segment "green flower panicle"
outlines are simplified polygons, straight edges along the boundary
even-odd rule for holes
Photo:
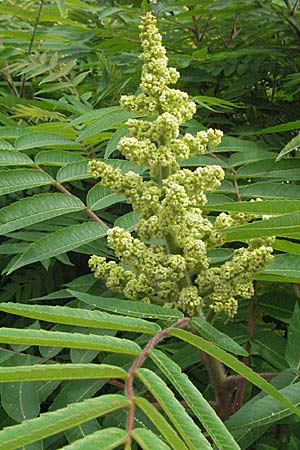
[[[233,258],[219,266],[211,266],[208,254],[208,249],[223,246],[225,228],[248,222],[254,217],[240,213],[232,214],[221,213],[212,220],[202,208],[207,202],[206,193],[216,191],[224,178],[224,170],[217,165],[200,167],[194,170],[180,168],[179,161],[204,153],[207,149],[216,147],[221,141],[223,131],[211,129],[200,131],[195,135],[189,133],[181,134],[180,125],[192,118],[196,111],[195,103],[190,101],[187,94],[170,86],[177,82],[179,75],[176,69],[168,66],[168,58],[156,25],[156,18],[149,12],[141,18],[140,33],[143,51],[140,57],[143,61],[139,95],[122,96],[120,102],[121,106],[135,112],[140,118],[127,120],[129,135],[121,138],[117,148],[128,161],[137,166],[149,167],[150,180],[145,181],[142,176],[132,171],[125,173],[110,164],[94,160],[89,163],[89,172],[95,177],[100,177],[102,186],[109,186],[115,194],[123,194],[139,217],[134,236],[126,230],[116,227],[109,230],[107,239],[108,245],[114,252],[119,262],[110,261],[95,255],[90,258],[89,265],[95,276],[105,280],[108,287],[130,299],[177,308],[189,316],[201,315],[203,308],[225,313],[229,318],[233,318],[238,309],[238,299],[253,296],[253,276],[264,268],[272,259],[272,240],[251,240],[246,247],[233,250]]]

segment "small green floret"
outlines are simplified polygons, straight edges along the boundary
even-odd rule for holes
[[[117,194],[123,194],[140,218],[134,238],[128,231],[118,227],[109,230],[107,241],[110,248],[114,250],[119,262],[107,262],[105,258],[96,256],[90,258],[89,264],[96,277],[105,279],[108,287],[130,299],[159,304],[180,309],[189,316],[201,314],[202,308],[207,307],[216,312],[223,311],[229,318],[233,318],[237,311],[239,298],[250,298],[253,294],[253,276],[262,270],[272,259],[271,241],[252,240],[248,246],[234,250],[233,258],[218,267],[211,267],[207,251],[224,244],[223,229],[249,221],[253,217],[242,214],[219,214],[213,222],[200,207],[207,203],[206,193],[215,191],[221,184],[225,172],[218,166],[199,167],[195,170],[181,169],[178,160],[205,153],[208,148],[214,148],[220,143],[223,133],[219,130],[200,131],[195,135],[180,133],[180,125],[192,118],[196,111],[196,106],[184,92],[168,87],[178,81],[179,75],[175,68],[168,68],[168,58],[156,25],[156,18],[149,12],[142,17],[140,28],[143,51],[141,55],[143,62],[139,95],[122,96],[120,102],[123,107],[139,113],[144,119],[130,119],[127,123],[129,135],[120,139],[118,149],[125,157],[137,166],[148,166],[150,170],[150,181],[144,181],[143,177],[132,171],[126,173],[101,161],[90,161],[89,172],[100,179],[103,186],[108,186]]]

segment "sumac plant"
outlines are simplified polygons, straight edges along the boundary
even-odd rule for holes
[[[182,167],[181,161],[190,161],[221,143],[222,131],[212,129],[198,131],[194,134],[183,133],[180,127],[194,116],[196,107],[187,94],[170,86],[176,83],[179,73],[169,66],[154,15],[147,13],[141,18],[140,33],[143,49],[140,94],[121,97],[121,106],[134,113],[134,117],[127,121],[128,134],[120,139],[117,149],[130,163],[130,167],[141,166],[143,170],[127,171],[102,160],[91,160],[88,165],[88,172],[101,180],[98,189],[109,188],[132,205],[130,230],[116,226],[107,230],[107,243],[112,252],[108,261],[104,256],[92,255],[89,265],[95,276],[107,284],[107,297],[69,289],[68,295],[77,298],[66,306],[51,306],[15,303],[1,303],[0,311],[45,322],[44,330],[33,325],[26,328],[1,328],[0,336],[1,343],[18,346],[19,350],[39,346],[43,359],[32,350],[18,365],[8,364],[0,367],[1,397],[5,399],[7,383],[14,395],[6,405],[6,411],[22,398],[21,414],[0,432],[0,449],[70,449],[96,450],[120,449],[191,450],[214,449],[231,450],[247,448],[270,428],[299,420],[299,388],[295,337],[300,316],[297,307],[290,321],[287,360],[282,372],[255,372],[249,366],[249,344],[244,348],[225,331],[228,324],[236,318],[240,307],[256,298],[257,288],[253,280],[272,260],[272,233],[268,232],[264,237],[247,238],[247,223],[255,218],[251,213],[259,203],[245,212],[233,207],[232,213],[210,213],[206,194],[216,190],[225,176],[220,165],[202,165],[194,170]],[[230,230],[236,226],[246,231],[245,238],[230,247]],[[47,408],[46,412],[27,410],[35,395]],[[88,207],[86,211],[102,232],[107,229]],[[59,364],[55,358],[57,348],[66,350]],[[251,384],[262,391],[250,393]],[[189,366],[189,377],[181,371]],[[47,322],[56,324],[50,331]],[[71,349],[71,363],[68,357],[67,349]],[[269,229],[275,220],[269,219]],[[62,184],[55,185],[63,191]],[[190,367],[197,367],[195,374]]]

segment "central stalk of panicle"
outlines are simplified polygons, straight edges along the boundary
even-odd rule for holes
[[[133,171],[125,172],[102,161],[94,160],[89,163],[89,171],[96,177],[101,177],[101,185],[110,187],[113,192],[124,195],[140,218],[136,228],[136,237],[132,236],[127,230],[117,227],[110,229],[108,233],[108,244],[114,251],[120,262],[107,262],[105,258],[95,255],[90,258],[90,267],[96,277],[105,279],[107,286],[131,299],[179,308],[187,315],[201,314],[202,308],[206,306],[217,312],[222,311],[232,318],[237,310],[237,297],[248,298],[253,294],[252,284],[253,274],[260,271],[270,261],[272,248],[259,241],[250,243],[248,247],[235,250],[233,258],[220,266],[211,267],[207,251],[217,246],[222,246],[224,241],[222,233],[223,228],[248,221],[244,214],[235,217],[222,213],[211,221],[200,207],[207,202],[205,193],[213,191],[220,186],[225,174],[220,166],[210,166],[200,167],[195,170],[181,169],[178,161],[197,155],[205,153],[208,148],[213,148],[219,144],[223,133],[219,130],[199,131],[195,136],[189,133],[180,134],[180,125],[192,118],[197,108],[185,92],[169,87],[177,82],[179,75],[176,69],[168,66],[168,58],[156,25],[156,19],[150,12],[141,18],[140,33],[143,51],[141,58],[143,62],[139,95],[121,96],[121,106],[134,112],[138,118],[127,120],[129,135],[119,141],[118,150],[135,165],[149,167],[150,180],[145,181],[142,176]]]

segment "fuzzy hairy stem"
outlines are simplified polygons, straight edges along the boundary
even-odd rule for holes
[[[223,420],[227,419],[231,415],[232,411],[232,392],[225,387],[226,377],[225,369],[222,363],[217,360],[206,353],[202,352],[202,359],[206,367],[212,386],[215,396],[215,409],[219,417]]]
[[[129,400],[130,404],[129,404],[126,429],[127,433],[127,439],[126,444],[124,450],[130,450],[131,446],[131,437],[134,426],[134,415],[135,411],[134,392],[133,383],[136,372],[143,363],[147,357],[150,351],[161,341],[168,336],[169,332],[169,328],[176,328],[185,326],[189,321],[190,319],[185,317],[179,320],[167,328],[162,330],[151,339],[140,354],[135,360],[129,370],[127,377],[125,381],[125,394]]]

